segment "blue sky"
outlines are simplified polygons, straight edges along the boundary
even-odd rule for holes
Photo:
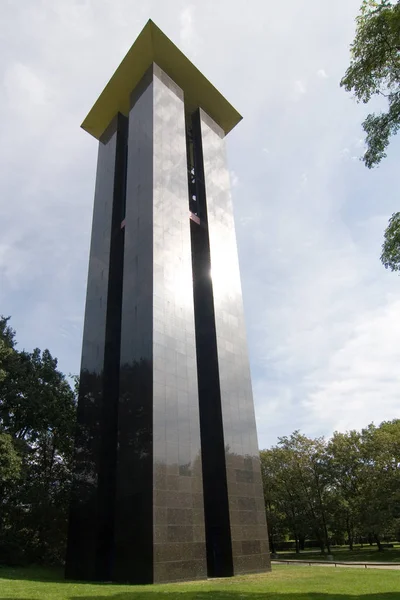
[[[78,127],[148,18],[152,18],[242,113],[245,120],[227,137],[260,447],[267,447],[299,427],[307,435],[322,435],[400,416],[400,277],[384,270],[379,261],[383,232],[390,214],[400,209],[397,171],[400,158],[400,138],[392,141],[387,158],[378,169],[369,172],[359,159],[364,149],[361,122],[372,107],[357,104],[338,84],[349,62],[349,45],[353,37],[360,0],[266,2],[262,0],[196,0],[192,2],[154,0],[3,0],[0,45],[1,94],[0,169],[0,313],[11,316],[21,348],[49,347],[64,372],[78,373],[79,369],[97,148],[97,142]]]

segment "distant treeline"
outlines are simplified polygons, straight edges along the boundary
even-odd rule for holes
[[[281,549],[285,540],[294,540],[294,546],[297,552],[305,547],[307,540],[312,540],[324,551],[330,552],[331,544],[348,544],[351,550],[356,542],[376,543],[380,551],[384,540],[400,540],[400,420],[393,420],[377,426],[371,424],[360,432],[355,430],[344,433],[335,432],[330,440],[322,438],[311,439],[296,431],[289,437],[279,438],[278,444],[270,449],[261,451],[261,463],[271,551]]]

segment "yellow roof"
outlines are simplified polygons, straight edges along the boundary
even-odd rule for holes
[[[82,124],[82,128],[98,140],[118,111],[127,116],[130,108],[130,95],[149,67],[154,62],[171,77],[184,92],[186,108],[191,112],[200,107],[224,130],[225,134],[229,133],[242,118],[236,110],[190,61],[153,22],[149,20],[126,55],[97,100]]]

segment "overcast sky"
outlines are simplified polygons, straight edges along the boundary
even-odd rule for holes
[[[358,106],[338,84],[347,66],[360,0],[338,0],[334,2],[288,0],[280,3],[263,0],[196,0],[190,3],[174,0],[1,0],[0,55],[1,82],[0,173],[0,313],[11,315],[20,348],[48,347],[66,374],[79,371],[97,149],[97,141],[78,127],[149,17],[175,42],[245,117],[227,138],[260,447],[267,447],[297,428],[314,437],[400,416],[400,277],[384,270],[379,261],[383,232],[389,216],[400,208],[398,177],[400,139],[392,141],[387,158],[378,169],[369,172],[359,159],[363,152],[362,122],[370,107]]]

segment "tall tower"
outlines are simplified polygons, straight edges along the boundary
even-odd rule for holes
[[[81,126],[99,140],[98,159],[84,329],[75,457],[75,475],[71,505],[66,570],[67,578],[142,583],[225,576],[270,570],[267,532],[244,322],[240,278],[228,173],[225,155],[225,136],[242,117],[153,22],[149,21],[112,77]]]

